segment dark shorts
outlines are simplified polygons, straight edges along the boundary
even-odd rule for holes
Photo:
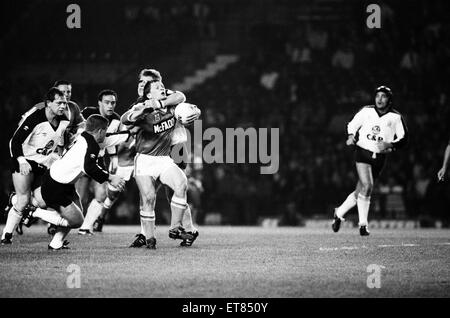
[[[79,201],[78,195],[75,189],[75,184],[63,184],[58,182],[51,178],[51,177],[48,171],[43,177],[43,181],[41,187],[41,195],[47,206],[56,209],[60,207],[66,207],[72,203]]]
[[[27,162],[31,165],[32,171],[35,176],[43,176],[47,170],[48,170],[46,166],[39,164],[34,161],[30,160],[27,160]],[[10,167],[11,173],[17,172],[15,173],[20,173],[20,167],[19,162],[15,159],[11,158],[11,163]]]
[[[373,158],[373,152],[367,150],[360,147],[356,147],[355,154],[355,162],[366,163],[372,166],[372,175],[374,179],[378,178],[386,162],[386,154],[376,154],[376,158]]]
[[[39,164],[34,161],[30,160],[26,160],[31,166],[32,170],[31,171],[33,175],[33,181],[31,185],[31,189],[33,190],[37,188],[41,185],[43,176],[48,170],[46,166]],[[11,158],[10,169],[11,173],[20,173],[20,169],[19,164],[17,160]]]

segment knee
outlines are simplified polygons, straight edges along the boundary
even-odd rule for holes
[[[369,182],[363,182],[361,186],[360,192],[362,195],[367,196],[371,194],[373,189],[373,183]]]
[[[78,228],[82,225],[84,220],[82,215],[78,215],[68,219],[68,221],[69,227],[74,228]]]
[[[156,200],[156,193],[152,191],[142,194],[142,201],[143,205],[152,206],[153,206]]]
[[[30,202],[32,200],[30,200],[31,198],[29,194],[17,194],[17,200],[14,206],[17,211],[22,212]]]
[[[102,202],[106,199],[106,192],[102,191],[101,193],[100,191],[96,193],[95,196],[95,200],[101,203]]]

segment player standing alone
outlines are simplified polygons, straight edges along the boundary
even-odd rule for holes
[[[334,232],[338,232],[345,215],[348,211],[356,205],[358,210],[360,233],[361,236],[366,236],[370,234],[368,230],[368,215],[370,204],[371,195],[375,180],[377,179],[385,164],[387,154],[402,147],[407,143],[408,137],[407,128],[401,114],[393,109],[392,102],[393,97],[392,92],[387,86],[381,86],[376,89],[375,105],[366,106],[361,109],[347,125],[347,129],[348,137],[346,142],[347,146],[356,145],[355,154],[356,169],[358,176],[358,181],[355,189],[339,207],[335,209],[332,227]]]

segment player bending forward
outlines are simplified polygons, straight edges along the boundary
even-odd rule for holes
[[[65,238],[71,229],[80,227],[83,222],[83,215],[79,205],[79,198],[74,185],[79,178],[84,175],[88,175],[98,182],[103,183],[108,181],[113,186],[122,189],[125,183],[121,177],[110,174],[98,166],[97,160],[100,149],[99,143],[102,143],[105,139],[108,122],[106,118],[100,115],[91,115],[86,121],[86,127],[84,132],[79,135],[72,145],[63,156],[52,165],[48,173],[45,173],[41,187],[35,190],[34,195],[33,205],[38,206],[35,210],[28,213],[23,217],[22,222],[26,225],[32,224],[35,218],[39,218],[58,227],[48,248],[52,250],[66,249],[68,244]]]
[[[361,109],[347,125],[348,138],[346,142],[348,146],[356,145],[355,154],[356,169],[358,176],[358,181],[355,189],[339,207],[335,209],[332,226],[333,232],[338,232],[342,221],[344,221],[344,216],[352,207],[357,206],[359,218],[360,235],[365,236],[369,235],[368,226],[368,215],[372,190],[375,182],[382,170],[385,164],[387,154],[402,147],[407,143],[408,137],[407,127],[400,113],[393,109],[392,102],[393,96],[391,90],[385,86],[381,86],[376,89],[375,105],[366,106]]]

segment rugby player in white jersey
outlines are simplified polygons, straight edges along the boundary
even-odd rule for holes
[[[98,114],[87,117],[85,130],[77,137],[73,143],[60,159],[54,162],[48,172],[44,175],[42,185],[34,191],[33,205],[37,208],[26,213],[21,221],[26,225],[31,224],[36,217],[57,226],[57,229],[47,249],[53,250],[66,249],[68,244],[65,238],[71,229],[80,227],[83,221],[83,215],[79,205],[79,198],[75,188],[75,184],[78,179],[84,175],[88,175],[100,184],[107,182],[118,188],[123,188],[125,181],[120,177],[109,173],[101,168],[98,164],[98,157],[100,150],[100,144],[105,141],[106,134],[109,121],[104,117]]]
[[[11,244],[12,240],[12,233],[19,223],[22,216],[30,202],[32,189],[39,183],[39,179],[58,157],[56,151],[58,146],[62,148],[64,141],[64,134],[70,122],[65,113],[67,106],[67,100],[63,93],[58,89],[54,87],[47,92],[44,102],[45,107],[40,108],[34,107],[23,116],[16,131],[10,141],[11,167],[13,183],[16,195],[16,199],[9,211],[7,221],[2,233],[1,244]]]
[[[53,86],[59,89],[64,95],[67,101],[67,106],[64,111],[64,115],[69,119],[69,124],[64,134],[64,147],[68,146],[84,128],[84,119],[82,115],[79,107],[77,103],[71,100],[72,92],[72,85],[69,81],[65,80],[56,80]],[[41,109],[46,107],[45,102],[40,102],[35,105],[25,114],[22,116],[27,116],[28,112],[32,112],[36,109]],[[12,205],[11,204],[12,200],[16,200],[15,192],[10,194],[10,201],[8,205],[5,210],[8,212]],[[16,232],[19,234],[23,234],[22,228],[20,222],[18,227],[16,227]],[[54,229],[49,223],[48,232],[50,235],[54,235]],[[62,149],[58,149],[58,151],[62,152]]]
[[[118,97],[115,91],[108,89],[101,91],[98,95],[98,107],[87,107],[82,110],[82,115],[86,118],[93,114],[97,114],[101,115],[109,120],[107,132],[107,136],[100,146],[99,164],[105,168],[105,157],[109,156],[109,172],[116,173],[118,161],[117,154],[117,146],[128,139],[129,134],[120,134],[119,132],[121,129],[120,117],[115,111],[115,109]],[[89,176],[82,176],[77,183],[77,190],[80,195],[83,207],[88,204],[82,202],[88,200],[89,196],[89,190],[91,183],[93,183],[94,193],[94,197],[89,204],[86,211],[84,222],[78,232],[81,235],[92,235],[93,225],[101,213],[101,209],[107,196],[108,187],[106,183],[100,184],[94,180]]]
[[[368,214],[373,186],[384,166],[386,161],[387,154],[402,148],[407,143],[408,137],[408,133],[406,125],[401,114],[397,111],[393,109],[393,95],[391,89],[385,86],[381,86],[376,89],[375,101],[375,105],[366,106],[359,110],[347,126],[348,137],[346,143],[349,147],[355,145],[355,158],[358,180],[355,191],[352,192],[340,206],[335,209],[332,226],[333,232],[338,232],[345,215],[352,207],[357,206],[359,219],[359,228],[361,236],[366,236],[370,234],[368,230]]]
[[[135,105],[120,118],[125,125],[135,125],[141,128],[136,136],[136,151],[134,175],[139,189],[142,207],[140,212],[142,233],[137,235],[145,237],[147,248],[156,249],[155,226],[155,218],[156,182],[158,181],[170,187],[174,192],[170,204],[172,215],[169,233],[170,237],[176,236],[182,239],[192,239],[192,234],[188,234],[181,225],[187,205],[187,179],[185,174],[175,163],[171,157],[172,138],[176,120],[172,109],[165,107],[162,102],[166,97],[166,91],[160,79],[145,83],[143,99]]]

